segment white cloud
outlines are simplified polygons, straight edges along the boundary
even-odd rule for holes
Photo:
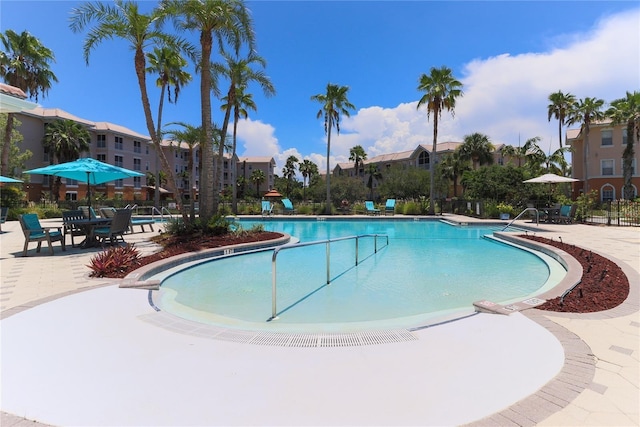
[[[548,95],[556,91],[571,92],[578,98],[597,97],[609,102],[624,95],[626,90],[636,90],[639,82],[638,75],[640,68],[640,38],[637,37],[640,19],[640,9],[608,17],[597,23],[591,32],[563,36],[564,43],[551,46],[548,51],[511,56],[507,54],[484,59],[476,59],[466,64],[459,78],[464,85],[464,96],[458,100],[454,118],[447,112],[443,112],[438,131],[438,141],[462,140],[464,136],[476,132],[486,133],[494,143],[517,144],[535,136],[540,136],[543,149],[550,145],[554,148],[558,145],[557,122],[547,120]],[[417,102],[402,103],[394,108],[370,107],[360,109],[353,117],[343,119],[340,136],[332,138],[332,161],[347,161],[350,148],[358,144],[363,146],[369,157],[381,154],[410,150],[419,144],[432,142],[433,116],[427,121],[426,109],[416,110]],[[322,154],[322,165],[325,160]]]
[[[239,157],[248,154],[252,156],[277,156],[281,149],[277,139],[274,134],[275,130],[273,126],[264,123],[260,121],[254,121],[250,119],[242,119],[238,122],[237,137],[237,150]]]

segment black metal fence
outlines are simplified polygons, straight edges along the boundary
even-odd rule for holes
[[[616,226],[640,226],[640,202],[624,200],[616,200],[612,201],[604,202],[588,211],[585,220],[587,223],[611,225]]]

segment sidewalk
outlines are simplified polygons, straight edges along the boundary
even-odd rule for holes
[[[572,426],[595,425],[610,426],[639,425],[640,379],[639,359],[640,313],[638,309],[638,290],[640,280],[640,229],[591,226],[544,224],[536,234],[587,248],[618,261],[629,277],[634,294],[621,306],[608,312],[588,314],[565,314],[531,311],[530,318],[543,317],[540,323],[553,333],[565,328],[577,336],[582,346],[589,349],[579,357],[595,360],[595,372],[589,385],[574,398],[552,404],[560,407],[537,425],[548,426]],[[4,319],[28,308],[77,292],[115,284],[118,280],[106,279],[89,279],[87,266],[90,257],[101,249],[81,249],[69,247],[62,257],[59,244],[54,244],[55,256],[49,256],[44,248],[42,254],[35,254],[35,245],[31,245],[28,258],[21,257],[24,238],[17,222],[4,223],[0,239],[0,318]],[[157,250],[156,246],[145,241],[153,234],[149,232],[126,235],[126,241],[133,243],[145,254]],[[473,424],[477,425],[501,425],[508,414],[508,409]],[[2,413],[2,425],[21,425],[22,418]],[[60,222],[48,220],[46,225],[53,225]],[[533,425],[530,420],[524,424]]]

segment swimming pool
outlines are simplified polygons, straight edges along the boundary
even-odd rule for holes
[[[257,223],[263,224],[266,230],[286,233],[305,242],[368,234],[381,234],[389,237],[389,244],[374,251],[374,239],[361,239],[358,250],[360,262],[354,267],[355,247],[353,240],[335,242],[330,245],[331,284],[326,284],[326,265],[327,251],[325,245],[311,246],[279,252],[277,262],[277,320],[270,322],[272,310],[272,250],[219,258],[213,261],[195,263],[174,270],[164,277],[160,291],[153,301],[159,308],[186,319],[227,327],[254,328],[278,331],[337,331],[418,325],[447,317],[473,312],[472,302],[484,299],[505,303],[534,294],[549,283],[550,278],[565,271],[541,255],[482,237],[496,230],[490,227],[456,226],[438,221],[377,220],[291,220],[241,221],[242,228],[248,228]]]

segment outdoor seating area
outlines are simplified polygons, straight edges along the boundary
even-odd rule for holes
[[[115,244],[119,241],[125,244],[124,235],[130,229],[130,225],[132,210],[128,209],[117,209],[112,217],[108,226],[101,227],[93,229],[93,236],[103,247],[108,240],[111,245]]]
[[[40,223],[37,214],[24,214],[19,216],[19,220],[25,239],[23,250],[23,256],[27,256],[28,245],[33,242],[37,242],[37,248],[36,252],[39,253],[41,249],[42,242],[47,242],[49,249],[50,255],[54,255],[53,242],[61,242],[62,251],[66,251],[65,242],[65,238],[61,227],[43,227]]]

